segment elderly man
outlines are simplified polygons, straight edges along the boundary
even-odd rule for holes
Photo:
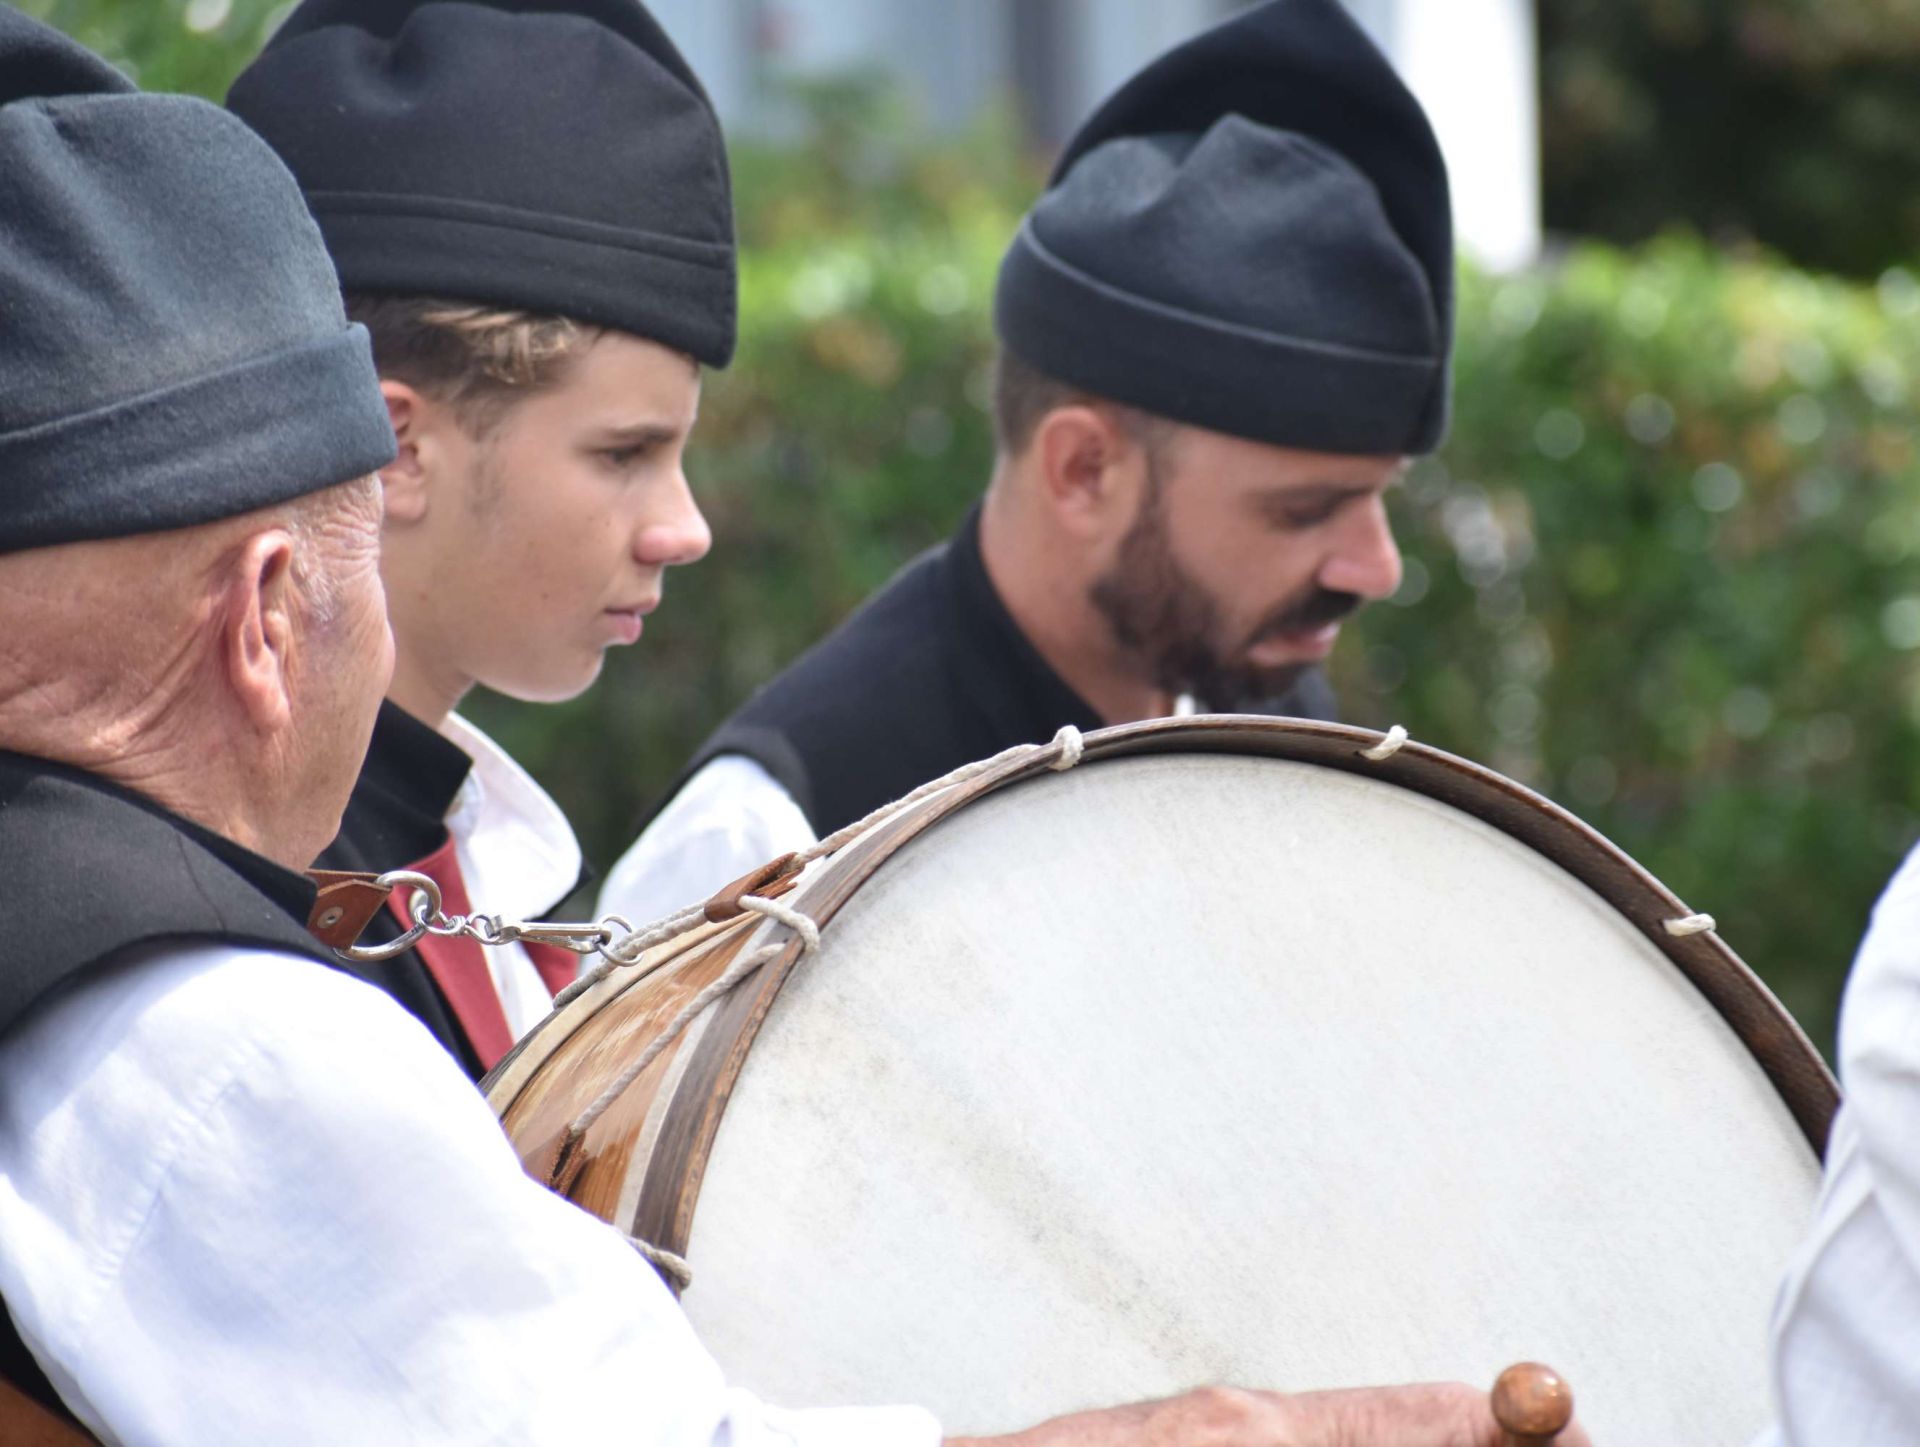
[[[1184,693],[1206,708],[1332,717],[1332,698],[1318,668],[1352,609],[1396,590],[1401,568],[1381,499],[1410,456],[1436,448],[1446,427],[1452,319],[1452,252],[1447,176],[1421,107],[1337,0],[1269,0],[1159,58],[1100,107],[1073,140],[1002,262],[994,319],[1002,346],[995,410],[998,461],[984,499],[948,543],[909,566],[840,628],[752,698],[710,738],[606,884],[601,907],[646,920],[698,899],[769,858],[804,846],[954,767],[1074,725],[1084,729],[1166,715]]]
[[[782,1412],[726,1385],[664,1286],[614,1232],[530,1181],[455,1061],[386,994],[342,970],[301,928],[313,891],[297,871],[336,831],[392,664],[376,562],[380,497],[369,478],[394,449],[363,331],[346,323],[326,257],[290,177],[239,122],[196,100],[142,96],[87,53],[0,5],[0,587],[8,624],[0,644],[0,1279],[5,1369],[106,1440],[145,1444],[406,1442],[935,1443],[939,1427],[914,1407]],[[1484,1395],[1458,1386],[1290,1397],[1222,1390],[1062,1419],[1019,1434],[1036,1446],[1190,1441],[1469,1447],[1498,1441]]]

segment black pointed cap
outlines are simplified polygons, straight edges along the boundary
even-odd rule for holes
[[[1389,63],[1336,0],[1268,0],[1161,56],[1110,97],[1074,136],[1002,263],[995,320],[1004,345],[1044,373],[1098,395],[1196,426],[1305,450],[1381,455],[1426,453],[1446,432],[1453,313],[1452,228],[1445,164],[1423,111]]]
[[[736,334],[735,248],[727,163],[717,116],[696,77],[653,17],[635,0],[304,0],[230,90],[227,105],[274,146],[298,178],[348,291],[438,296],[567,317],[656,340],[717,368],[731,360]]]
[[[393,458],[394,443],[364,328],[348,325],[325,249],[291,178],[267,146],[221,109],[189,97],[141,94],[118,72],[64,36],[0,4],[0,552],[187,527],[252,511],[373,472]]]

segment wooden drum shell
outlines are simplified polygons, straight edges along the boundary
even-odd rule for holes
[[[728,1104],[756,1038],[793,970],[832,967],[833,921],[868,881],[913,841],[976,801],[1047,775],[1048,758],[1023,757],[915,805],[869,831],[819,865],[791,898],[822,925],[828,949],[805,964],[785,931],[754,916],[703,929],[657,949],[633,969],[618,972],[551,1017],[488,1080],[489,1097],[532,1174],[618,1226],[673,1252],[687,1253],[705,1175]],[[1448,806],[1499,831],[1572,876],[1627,921],[1698,990],[1757,1064],[1805,1138],[1810,1180],[1838,1097],[1830,1076],[1790,1017],[1713,932],[1675,937],[1666,927],[1688,909],[1646,873],[1578,820],[1509,781],[1457,758],[1411,743],[1377,762],[1363,757],[1379,736],[1330,724],[1203,716],[1123,727],[1088,736],[1082,770],[1125,758],[1210,753],[1281,759],[1357,775]],[[616,1071],[742,951],[785,940],[780,956],[709,1010],[624,1093],[555,1172],[567,1124]],[[976,1419],[948,1421],[955,1431],[1008,1425],[987,1402]],[[1480,1376],[1502,1364],[1465,1359],[1449,1375]],[[1701,1330],[1711,1334],[1716,1303],[1700,1302]],[[1252,1384],[1302,1387],[1337,1383],[1260,1381]],[[1556,1362],[1580,1381],[1583,1362]],[[953,1303],[929,1303],[929,1311],[952,1310]],[[1056,1407],[1078,1405],[1070,1392]]]

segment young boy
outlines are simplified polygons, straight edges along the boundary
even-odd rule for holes
[[[334,259],[352,318],[368,327],[400,455],[384,480],[383,572],[396,651],[395,673],[364,770],[324,869],[420,870],[441,884],[444,910],[538,919],[576,887],[582,854],[557,806],[506,754],[453,710],[475,683],[526,700],[562,701],[592,684],[608,647],[635,642],[662,595],[665,568],[701,558],[711,539],[680,468],[705,366],[726,366],[735,341],[735,262],[727,165],[718,123],[699,83],[658,25],[635,0],[493,0],[455,5],[402,0],[304,0],[230,92],[228,106],[273,145],[297,178]],[[556,948],[429,937],[379,968],[385,984],[477,1078],[544,1014],[578,959]],[[399,936],[400,896],[362,942]]]

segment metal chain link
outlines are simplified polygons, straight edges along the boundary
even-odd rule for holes
[[[440,887],[430,876],[405,869],[381,874],[374,883],[380,889],[408,888],[414,891],[407,907],[413,925],[394,940],[381,945],[351,946],[336,952],[356,962],[377,962],[391,959],[413,947],[423,936],[468,937],[489,948],[517,942],[551,945],[581,956],[604,954],[614,942],[634,933],[630,924],[622,915],[608,915],[596,924],[548,921],[513,921],[489,914],[444,914]]]

